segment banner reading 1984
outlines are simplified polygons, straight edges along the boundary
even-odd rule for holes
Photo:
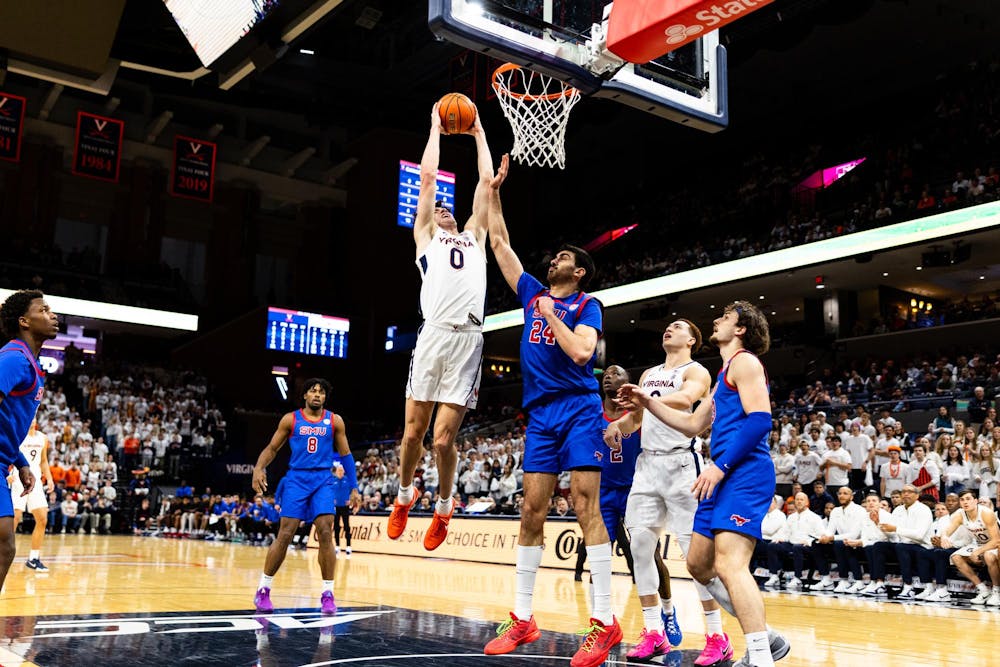
[[[171,193],[175,196],[194,199],[207,202],[212,202],[214,186],[214,174],[216,158],[216,144],[178,135],[174,142],[174,158],[172,176]]]
[[[119,173],[124,123],[120,120],[100,116],[80,111],[78,113],[73,168],[72,173],[102,180],[117,182],[119,178]]]
[[[0,91],[0,160],[11,161],[15,162],[19,161],[25,104],[25,98]]]

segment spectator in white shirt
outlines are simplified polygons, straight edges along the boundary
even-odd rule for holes
[[[834,592],[846,592],[852,584],[848,578],[849,565],[844,545],[845,540],[857,540],[861,537],[862,525],[867,515],[864,508],[853,502],[854,495],[849,486],[841,486],[837,491],[837,500],[839,504],[831,513],[825,533],[818,540],[814,548],[813,557],[817,562],[822,559],[829,563],[832,558],[836,559],[840,580]],[[832,582],[827,575],[819,584],[814,585],[812,590],[826,590],[835,589]],[[860,575],[855,577],[855,581],[860,580]],[[824,569],[830,570],[828,565]]]
[[[940,469],[927,455],[926,438],[918,438],[913,448],[913,460],[909,463],[905,477],[906,484],[911,484],[916,488],[918,496],[922,494],[927,494],[933,496],[935,501],[939,499]]]
[[[808,445],[810,450],[821,456],[827,450],[827,445],[821,430],[815,425],[810,428],[809,434],[805,441]]]
[[[880,491],[879,495],[883,498],[891,497],[892,493],[896,491],[901,491],[902,487],[906,483],[907,467],[901,460],[901,447],[897,444],[888,446],[888,454],[889,458],[887,462],[881,466],[879,473],[880,483]]]
[[[971,477],[971,465],[966,461],[957,445],[952,444],[947,448],[946,457],[941,475],[941,479],[944,485],[945,494],[956,493],[964,489],[969,485]]]
[[[783,512],[784,497],[779,494],[772,497],[771,507],[761,523],[762,540],[757,541],[755,547],[754,562],[767,564],[768,545],[777,542],[787,542],[787,515]],[[764,585],[768,587],[775,587],[780,585],[780,571],[769,572],[769,578]]]
[[[793,565],[792,577],[787,584],[789,590],[801,589],[804,576],[804,558],[810,553],[812,544],[824,531],[822,518],[809,509],[809,497],[800,492],[794,497],[795,511],[787,519],[787,541],[776,541],[767,546],[769,572],[773,574],[781,571],[783,558],[791,558]],[[821,574],[828,575],[828,569],[825,573],[820,563],[816,564]]]
[[[848,538],[834,543],[838,562],[838,568],[843,572],[849,572],[854,581],[844,592],[854,594],[862,593],[866,589],[866,585],[862,579],[861,557],[863,553],[869,564],[869,570],[875,543],[888,541],[888,536],[878,526],[891,520],[891,514],[882,506],[883,500],[874,492],[866,496],[863,509],[864,513],[861,522],[860,534],[858,538]]]
[[[819,475],[822,461],[820,457],[816,452],[812,451],[808,443],[803,442],[800,446],[800,453],[794,457],[795,469],[795,474],[794,479],[805,488],[810,488],[813,482]]]
[[[901,448],[902,444],[895,432],[895,428],[891,425],[885,425],[882,429],[882,433],[875,439],[874,446],[874,451],[875,471],[880,470],[882,465],[888,462],[890,448],[894,445]]]
[[[931,510],[924,504],[918,501],[918,493],[914,484],[904,484],[902,491],[902,504],[894,510],[888,523],[879,524],[879,528],[890,537],[891,542],[879,542],[875,544],[871,556],[872,581],[864,591],[865,595],[877,596],[886,594],[884,583],[886,568],[886,562],[889,552],[894,552],[899,564],[903,587],[896,599],[913,599],[915,595],[912,587],[914,562],[920,550],[930,549],[930,532],[933,519]]]
[[[874,449],[874,445],[870,437],[861,432],[861,424],[855,421],[850,424],[848,435],[842,436],[843,448],[850,454],[852,466],[849,472],[850,486],[854,491],[859,491],[865,488],[866,469],[872,462]]]
[[[795,480],[795,457],[789,453],[789,448],[787,444],[781,443],[778,448],[778,453],[773,460],[776,478],[776,493],[783,498],[788,497],[791,493],[791,489],[792,485]]]
[[[852,462],[850,454],[842,448],[842,441],[839,435],[834,434],[827,438],[827,443],[829,448],[822,456],[821,468],[825,474],[826,485],[831,488],[837,488],[849,484],[849,472],[852,466]]]

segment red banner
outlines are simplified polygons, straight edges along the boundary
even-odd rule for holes
[[[23,97],[0,92],[0,160],[19,162],[24,113],[26,101]]]
[[[217,144],[177,135],[174,142],[174,157],[172,173],[171,195],[207,202],[212,202],[214,187],[214,177],[217,149]]]
[[[117,182],[119,175],[124,124],[121,120],[103,117],[80,111],[78,113],[72,174],[108,181]]]

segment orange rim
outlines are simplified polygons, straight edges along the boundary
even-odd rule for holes
[[[542,95],[534,95],[526,93],[518,93],[511,90],[501,82],[501,75],[516,70],[521,70],[522,67],[514,63],[505,63],[500,66],[494,71],[492,79],[492,86],[497,94],[501,94],[520,101],[534,102],[535,101],[553,101],[561,98],[568,97],[576,93],[576,89],[563,83],[564,89],[560,92],[551,93]]]

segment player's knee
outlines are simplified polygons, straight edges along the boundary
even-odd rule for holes
[[[987,564],[995,564],[1000,562],[1000,555],[996,550],[986,551],[983,555],[984,561]],[[954,555],[951,557],[954,558]]]
[[[433,446],[434,452],[439,457],[450,454],[455,449],[454,442],[454,435],[450,433],[436,434]]]
[[[707,563],[689,558],[685,562],[687,570],[693,579],[703,583],[711,579],[713,575],[712,569]]]
[[[645,527],[628,527],[630,548],[634,558],[652,558],[656,550],[657,536],[649,529]]]

